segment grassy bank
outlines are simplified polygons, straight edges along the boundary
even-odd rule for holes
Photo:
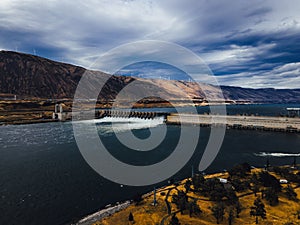
[[[206,176],[196,175],[193,177],[160,189],[156,190],[156,199],[157,203],[153,205],[154,194],[150,193],[123,210],[91,224],[98,225],[111,225],[115,224],[122,225],[134,224],[145,225],[192,224],[203,224],[207,225],[218,224],[249,224],[279,224],[300,224],[300,205],[299,201],[300,195],[300,174],[298,169],[287,167],[269,168],[267,172],[263,169],[252,169],[241,166],[237,166],[228,172],[220,173]],[[264,205],[265,215],[256,214],[254,202],[259,200]],[[250,214],[252,210],[252,217]]]

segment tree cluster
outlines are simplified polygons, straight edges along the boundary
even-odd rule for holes
[[[284,177],[286,179],[290,182],[292,182],[300,184],[300,172],[296,173],[296,174],[292,172],[289,168],[285,167],[274,167],[273,170],[274,172],[282,177]]]
[[[251,166],[247,163],[241,163],[243,164],[239,164],[235,166],[231,169],[228,172],[230,176],[231,177],[235,177],[244,178],[248,176],[251,172]]]
[[[264,198],[268,201],[269,205],[274,206],[278,205],[279,201],[278,193],[274,188],[270,187],[262,191],[262,198]]]
[[[235,179],[231,179],[231,181],[230,181],[233,186],[237,192],[242,192],[248,190],[250,188],[250,184],[249,181],[245,180],[237,179],[239,178],[233,178]]]
[[[191,199],[189,202],[189,198],[185,192],[181,191],[177,191],[177,194],[174,194],[172,197],[172,204],[173,202],[176,206],[179,211],[180,209],[181,214],[183,214],[185,210],[188,210],[190,218],[193,215],[200,215],[202,212],[198,204],[196,199]]]
[[[276,177],[272,175],[268,172],[267,171],[263,171],[258,174],[259,178],[258,178],[261,183],[264,187],[269,187],[273,189],[277,192],[280,192],[281,190],[281,185],[279,181]]]

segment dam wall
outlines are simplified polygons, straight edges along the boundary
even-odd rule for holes
[[[241,116],[237,115],[237,116],[232,115],[228,116],[214,115],[208,115],[186,114],[171,114],[167,116],[166,123],[169,124],[191,124],[203,126],[226,126],[227,128],[242,129],[265,130],[275,131],[296,132],[300,132],[300,118],[298,117],[293,118],[287,117],[278,117],[256,116]]]
[[[66,121],[70,120],[74,118],[77,120],[93,119],[99,119],[107,117],[128,118],[153,119],[157,117],[162,117],[166,118],[169,113],[161,112],[143,112],[139,111],[119,110],[98,110],[92,111],[72,112],[67,112],[60,110],[56,110],[53,114],[53,119],[55,119],[61,121]]]

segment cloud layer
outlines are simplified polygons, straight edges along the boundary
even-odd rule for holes
[[[288,88],[300,88],[299,73],[300,53],[300,4],[296,1],[290,1],[286,2],[277,0],[232,1],[200,0],[178,1],[118,0],[114,1],[102,0],[79,1],[55,0],[44,1],[32,0],[0,0],[0,45],[1,49],[14,50],[31,53],[57,60],[89,67],[96,57],[117,46],[130,42],[150,39],[174,42],[191,50],[200,56],[209,65],[221,84],[258,88],[265,87]],[[143,69],[151,69],[156,77],[161,71],[158,65],[151,64]]]

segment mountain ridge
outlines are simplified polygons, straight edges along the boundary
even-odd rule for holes
[[[173,80],[160,80],[144,79],[132,77],[110,75],[100,71],[91,71],[79,66],[55,61],[41,57],[29,54],[2,50],[0,53],[0,93],[15,94],[23,98],[62,98],[73,98],[78,84],[84,73],[89,72],[93,73],[98,76],[97,81],[91,80],[91,89],[95,89],[95,83],[108,81],[104,85],[99,95],[99,99],[115,99],[118,95],[126,86],[131,85],[131,90],[125,95],[129,98],[134,98],[135,93],[142,93],[141,96],[153,96],[153,93],[163,99],[206,98],[205,94],[209,94],[212,99],[222,99],[223,96],[218,92],[218,88],[213,85],[183,81]],[[274,103],[295,103],[300,102],[300,89],[287,89],[261,88],[257,89],[228,86],[221,86],[225,100],[230,101],[244,101]]]

